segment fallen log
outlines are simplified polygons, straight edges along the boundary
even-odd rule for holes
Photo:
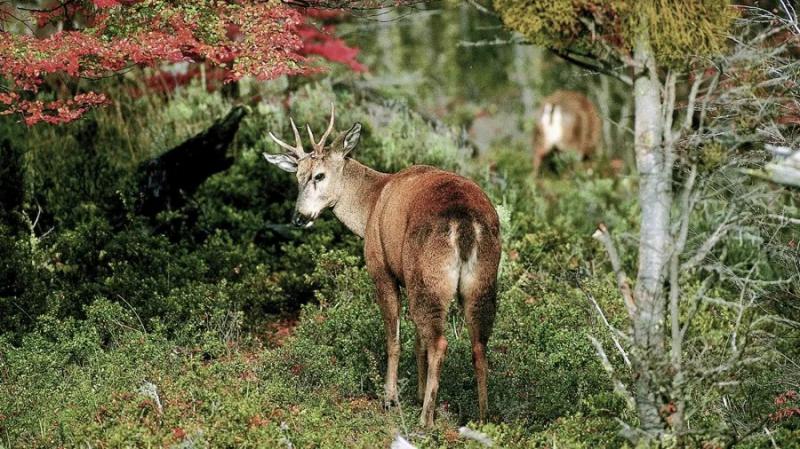
[[[241,121],[248,112],[245,106],[236,106],[223,118],[218,120],[207,129],[157,157],[142,163],[138,168],[136,174],[138,181],[138,200],[134,209],[137,214],[152,218],[162,211],[175,210],[185,205],[188,199],[207,178],[230,167],[233,163],[233,159],[227,155],[227,151],[237,131]]]

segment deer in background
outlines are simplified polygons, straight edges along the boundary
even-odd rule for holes
[[[387,408],[399,404],[397,380],[400,351],[400,286],[406,287],[410,316],[416,328],[415,347],[418,377],[417,397],[423,404],[419,425],[428,427],[433,425],[440,374],[448,343],[444,335],[448,310],[454,297],[458,297],[463,309],[471,340],[473,363],[477,379],[480,419],[485,420],[488,406],[487,385],[488,370],[487,345],[496,315],[496,285],[501,246],[498,216],[487,196],[475,183],[461,176],[429,166],[416,165],[394,174],[379,173],[349,157],[360,140],[361,125],[357,123],[336,137],[328,147],[325,142],[334,127],[334,111],[332,106],[329,126],[317,142],[310,128],[308,132],[313,150],[309,153],[304,151],[299,132],[290,118],[295,140],[295,145],[287,144],[270,133],[270,137],[288,153],[275,155],[263,153],[267,161],[288,172],[296,172],[298,195],[292,221],[296,226],[309,227],[325,209],[331,208],[334,215],[353,232],[364,239],[364,251],[367,269],[376,286],[378,302],[385,328],[388,361],[385,382],[385,404]]]
[[[584,95],[578,92],[572,91],[559,90],[544,98],[536,114],[536,124],[533,139],[534,152],[533,167],[534,173],[538,173],[543,159],[554,149],[562,151],[575,151],[585,159],[593,154],[599,146],[601,133],[601,121],[595,105]]]

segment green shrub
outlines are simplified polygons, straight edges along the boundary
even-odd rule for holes
[[[192,86],[168,101],[148,97],[120,102],[120,112],[105,108],[66,128],[34,128],[24,141],[29,180],[17,226],[0,224],[0,447],[113,447],[128,446],[199,447],[281,447],[289,440],[297,447],[387,447],[397,431],[421,447],[476,447],[455,435],[454,427],[474,421],[478,414],[469,340],[460,311],[453,306],[446,331],[450,345],[442,375],[438,427],[422,436],[417,434],[416,370],[413,354],[414,327],[403,311],[400,366],[401,410],[384,412],[380,408],[386,359],[384,328],[362,254],[362,243],[328,212],[308,231],[287,226],[296,195],[294,178],[262,161],[261,151],[277,152],[265,132],[291,135],[285,111],[270,94],[253,106],[232,147],[233,167],[208,179],[181,209],[165,212],[152,221],[134,215],[132,174],[136,164],[201,130],[231,106],[228,100]],[[468,160],[453,141],[431,129],[420,117],[399,107],[379,130],[370,126],[372,110],[350,93],[323,82],[304,85],[290,100],[292,117],[317,129],[324,127],[330,101],[336,99],[340,130],[359,120],[366,125],[356,158],[383,171],[394,171],[419,162],[464,172],[479,183],[498,207],[504,241],[497,321],[489,349],[490,424],[480,427],[501,447],[623,447],[617,420],[636,421],[622,399],[615,393],[588,337],[598,338],[624,383],[628,372],[588,297],[595,299],[613,325],[624,329],[628,319],[600,245],[590,237],[599,222],[608,224],[620,246],[625,268],[635,272],[636,188],[628,178],[610,179],[577,170],[562,178],[531,179],[524,148],[506,148],[478,161]],[[778,357],[771,357],[767,365],[747,367],[747,381],[739,389],[691,390],[703,414],[692,422],[709,430],[723,427],[722,418],[751,422],[774,412],[774,397],[794,378]],[[780,277],[797,252],[771,243],[765,256],[760,240],[740,239],[725,250],[729,262],[741,266],[751,262],[769,276]],[[708,305],[699,311],[687,345],[710,344],[704,355],[724,358],[733,311]],[[723,203],[698,211],[692,246],[716,227]],[[796,420],[775,423],[773,437],[789,442],[796,434]],[[707,293],[726,298],[738,292],[732,282],[717,282]],[[723,395],[748,406],[734,413],[719,410]],[[795,293],[792,285],[768,290],[776,302]],[[164,409],[141,391],[146,381],[155,385]],[[785,328],[765,323],[762,332],[788,332]],[[683,291],[690,296],[700,285],[687,281]],[[782,351],[797,354],[787,338]],[[165,226],[174,231],[166,236],[157,231]],[[768,439],[754,438],[763,448]]]

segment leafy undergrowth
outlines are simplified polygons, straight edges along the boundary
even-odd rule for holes
[[[176,347],[158,337],[134,332],[123,333],[112,350],[103,350],[88,330],[83,358],[63,367],[58,358],[74,356],[65,349],[41,342],[29,342],[24,351],[11,351],[8,355],[7,380],[4,384],[2,425],[7,447],[170,447],[285,447],[288,440],[298,447],[330,446],[333,441],[344,447],[367,447],[386,446],[403,420],[400,416],[380,412],[378,402],[361,397],[344,397],[332,387],[320,388],[309,394],[297,388],[291,372],[279,375],[271,368],[276,353],[230,346],[220,357],[211,357],[202,351]],[[53,366],[43,370],[43,364]]]
[[[398,432],[420,447],[477,447],[477,443],[460,440],[457,429],[461,423],[445,406],[441,407],[435,429],[423,433],[415,425],[420,408],[411,401],[404,401],[400,408],[386,412],[374,394],[344,394],[335,379],[322,380],[314,387],[303,386],[303,366],[296,364],[285,370],[289,361],[281,349],[229,346],[217,357],[199,348],[181,348],[155,336],[133,331],[117,334],[113,348],[103,348],[97,331],[82,325],[80,338],[71,337],[67,346],[38,339],[27,341],[23,349],[5,348],[5,363],[0,422],[4,440],[0,446],[41,448],[50,447],[288,447],[288,441],[296,447],[387,447]],[[489,435],[501,447],[516,447],[554,441],[551,432],[531,433],[522,426],[489,424],[478,428]],[[580,432],[602,431],[591,438],[596,441],[615,441],[616,426],[611,421],[594,419],[590,427],[578,417],[559,422],[571,428],[580,422]],[[576,432],[574,441],[582,440]],[[332,364],[331,359],[319,363]]]
[[[567,163],[562,174],[531,179],[525,149],[501,148],[480,160],[466,158],[457,145],[402,108],[392,111],[389,122],[371,126],[370,107],[324,83],[303,87],[293,94],[291,116],[320,128],[330,101],[342,106],[337,124],[365,123],[357,159],[388,172],[420,162],[460,171],[479,182],[499,210],[504,241],[499,284],[499,311],[489,349],[489,424],[475,425],[478,413],[469,339],[460,312],[454,309],[446,326],[449,347],[442,374],[436,428],[425,432],[417,426],[416,375],[413,353],[413,326],[407,318],[401,322],[400,408],[386,412],[381,408],[385,360],[384,331],[359,241],[326,212],[309,231],[285,227],[295,199],[292,177],[269,166],[259,152],[273,150],[265,131],[286,129],[287,118],[277,98],[257,103],[236,137],[233,167],[207,180],[184,208],[160,215],[153,224],[128,212],[115,220],[108,204],[130,208],[129,175],[140,162],[200,130],[230,107],[227,100],[194,87],[165,104],[129,103],[131,121],[100,110],[67,128],[36,128],[19,138],[28,161],[29,204],[17,214],[22,227],[0,222],[0,432],[0,448],[111,447],[224,448],[344,447],[387,448],[399,433],[419,448],[478,447],[480,443],[462,438],[457,430],[464,425],[487,434],[498,447],[567,448],[624,448],[619,422],[636,425],[635,416],[616,393],[588,337],[599,340],[623,383],[629,373],[590,299],[594,299],[616,328],[627,327],[626,316],[603,250],[590,236],[600,221],[612,229],[621,247],[622,263],[632,272],[635,265],[635,179],[605,175],[599,163],[595,175]],[[701,411],[692,422],[713,432],[696,434],[698,446],[717,447],[726,420],[737,424],[736,433],[768,418],[773,430],[744,442],[754,448],[797,441],[796,404],[773,404],[774,395],[785,391],[781,375],[796,372],[757,365],[739,390],[696,392]],[[717,347],[726,345],[726,315],[710,309],[699,312],[697,326]],[[759,246],[741,244],[727,254],[734,263],[751,262],[763,252]],[[744,404],[737,410],[722,409],[720,403]],[[786,338],[787,352],[796,352],[795,340]],[[717,285],[719,296],[737,293]],[[16,128],[0,120],[0,130]]]
[[[156,332],[142,332],[136,316],[121,305],[99,300],[88,308],[86,320],[42,320],[38,329],[17,346],[2,342],[2,384],[0,388],[0,446],[15,447],[288,447],[388,447],[398,433],[419,447],[480,447],[479,443],[461,438],[457,429],[464,424],[487,434],[500,447],[552,447],[553,442],[572,447],[621,447],[613,416],[619,413],[620,403],[610,394],[582,331],[555,330],[566,322],[583,329],[591,318],[577,297],[558,300],[547,293],[537,300],[511,292],[503,298],[505,311],[497,324],[493,347],[493,371],[490,381],[493,423],[479,426],[469,422],[477,416],[467,335],[458,314],[453,315],[449,338],[451,345],[443,373],[437,427],[425,432],[416,425],[421,407],[413,399],[416,379],[412,353],[412,326],[404,320],[400,408],[383,411],[378,393],[382,390],[383,342],[379,313],[369,294],[370,280],[356,258],[335,251],[322,255],[315,276],[320,276],[319,304],[306,306],[297,324],[287,320],[247,336],[231,339],[215,331],[169,339]],[[553,352],[534,352],[533,341],[539,347],[553,347]],[[536,308],[544,313],[538,316],[522,310]]]

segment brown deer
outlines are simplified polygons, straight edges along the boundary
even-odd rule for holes
[[[536,113],[536,123],[533,142],[534,150],[533,171],[538,174],[543,158],[551,152],[554,148],[561,151],[575,151],[585,159],[593,154],[599,145],[601,134],[601,123],[599,115],[595,106],[589,98],[579,92],[559,90],[544,98]]]
[[[316,142],[309,126],[308,131],[313,150],[306,154],[294,122],[290,119],[295,139],[295,146],[285,143],[270,133],[270,137],[289,153],[276,155],[264,154],[267,161],[288,172],[296,172],[299,190],[292,221],[296,226],[310,227],[320,214],[327,208],[354,233],[364,238],[364,250],[367,269],[375,283],[378,301],[385,327],[388,362],[385,383],[385,407],[398,405],[397,375],[400,350],[400,287],[405,286],[409,304],[409,312],[417,330],[415,344],[418,378],[417,397],[423,404],[419,425],[432,426],[441,369],[448,344],[444,334],[448,310],[454,296],[460,299],[470,334],[473,360],[477,380],[480,417],[484,421],[487,411],[487,345],[496,314],[496,284],[501,248],[498,217],[494,208],[485,194],[475,183],[461,176],[429,166],[416,165],[394,174],[380,173],[348,157],[360,140],[361,126],[358,122],[327,146],[326,139],[333,130],[334,112],[332,106],[330,124],[320,139]]]

